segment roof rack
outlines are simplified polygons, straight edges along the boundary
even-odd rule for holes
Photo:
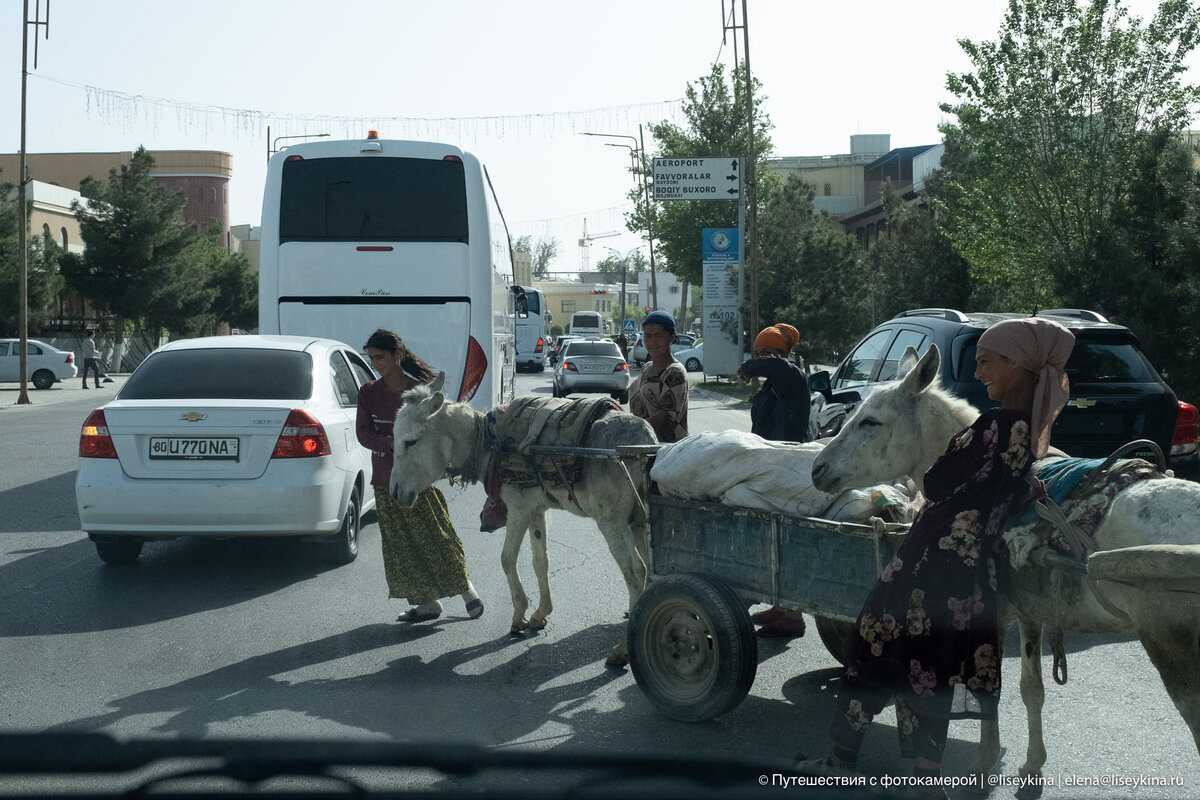
[[[1096,322],[1105,323],[1110,322],[1104,316],[1094,311],[1084,309],[1080,309],[1060,308],[1062,309],[1046,309],[1036,312],[1034,316],[1057,316],[1074,318]]]
[[[923,317],[939,317],[953,322],[964,323],[969,322],[969,318],[964,314],[958,310],[942,308],[922,308],[903,311],[895,315],[893,319],[922,316]]]

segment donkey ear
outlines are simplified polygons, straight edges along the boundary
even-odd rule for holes
[[[441,393],[445,384],[446,376],[444,371],[439,371],[439,372],[435,379],[431,382],[430,387],[432,393]]]
[[[936,345],[931,345],[926,353],[907,374],[903,380],[904,391],[913,396],[917,395],[926,389],[936,380],[940,365],[940,353]]]
[[[897,375],[902,377],[908,374],[917,363],[920,357],[918,351],[912,346],[908,344],[899,360],[897,367]]]
[[[445,398],[443,394],[439,391],[429,397],[422,400],[419,407],[422,414],[427,418],[437,413],[443,405]]]

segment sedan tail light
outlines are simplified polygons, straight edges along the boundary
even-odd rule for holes
[[[568,371],[579,372],[576,366],[573,362],[567,361],[563,363],[562,369]]]
[[[74,357],[73,352],[67,352],[66,355],[65,363],[70,364],[74,364]]]
[[[628,371],[628,365],[626,362],[622,362],[614,366],[613,372],[619,372]]]
[[[322,425],[308,413],[302,410],[296,409],[290,412],[272,454],[272,458],[298,458],[331,455],[330,443]]]
[[[1175,426],[1173,431],[1170,455],[1175,456],[1195,454],[1199,448],[1197,442],[1200,437],[1200,417],[1197,407],[1180,401]]]
[[[114,444],[108,430],[104,412],[100,409],[95,409],[86,419],[82,426],[79,447],[79,456],[83,458],[117,458]]]

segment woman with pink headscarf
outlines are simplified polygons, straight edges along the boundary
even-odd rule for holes
[[[951,439],[947,451],[925,474],[926,503],[868,598],[846,647],[843,686],[830,730],[834,745],[832,754],[800,766],[853,771],[866,730],[873,717],[894,697],[902,754],[915,759],[916,776],[938,776],[950,718],[995,718],[1000,694],[1002,643],[997,617],[999,572],[993,554],[1005,521],[1027,501],[1026,477],[1033,460],[1046,456],[1052,424],[1068,398],[1068,382],[1064,370],[1075,337],[1059,323],[1034,317],[1001,321],[984,332],[977,345],[975,377],[986,385],[988,396],[999,404]]]

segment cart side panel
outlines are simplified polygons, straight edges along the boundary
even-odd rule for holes
[[[652,494],[650,506],[652,566],[654,574],[701,573],[719,577],[747,601],[777,604],[845,621],[855,620],[883,565],[891,558],[893,546],[887,537],[867,526],[708,503],[696,503]]]

